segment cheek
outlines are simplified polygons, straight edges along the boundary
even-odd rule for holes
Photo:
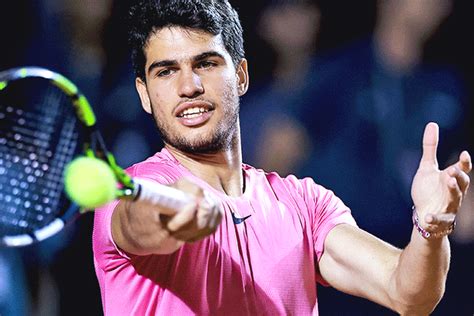
[[[151,96],[155,103],[159,104],[168,103],[176,98],[176,85],[175,80],[155,80],[151,85],[150,91],[149,91]]]
[[[166,99],[163,98],[163,95],[156,93],[152,95],[151,101],[151,105],[153,112],[154,118],[159,118],[161,122],[162,121],[166,118],[166,114],[165,116],[167,106],[166,105]]]
[[[210,87],[212,86],[216,94],[220,95],[224,94],[228,94],[231,90],[237,87],[237,83],[236,76],[235,72],[229,70],[224,71],[215,73],[206,78],[206,79],[203,83]]]
[[[238,93],[238,89],[235,80],[227,80],[229,81],[225,82],[222,88],[222,92],[223,94],[222,98],[226,104],[226,108],[230,110],[238,104],[238,97],[239,99]]]
[[[167,103],[169,103],[172,97],[172,92],[173,90],[169,86],[161,84],[160,85],[156,84],[155,84],[152,90],[150,90],[150,95],[155,106],[163,107]]]
[[[238,77],[234,69],[227,68],[224,70],[215,72],[211,74],[206,78],[204,79],[203,83],[205,84],[207,80],[207,84],[216,87],[218,92],[226,92],[232,89],[236,89],[238,85]]]

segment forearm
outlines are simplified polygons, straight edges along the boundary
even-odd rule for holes
[[[401,253],[397,267],[391,279],[391,288],[393,289],[395,305],[398,305],[398,310],[404,315],[427,315],[434,309],[444,293],[446,279],[449,267],[450,257],[450,248],[449,241],[447,237],[429,240],[424,238],[414,229],[412,233],[411,240],[407,247]]]
[[[119,203],[114,211],[112,218],[112,236],[115,242],[122,250],[135,255],[168,254],[174,252],[182,246],[183,242],[172,237],[167,229],[165,229],[160,218],[159,212],[150,209],[149,205],[140,205],[140,203],[133,203],[128,201]]]

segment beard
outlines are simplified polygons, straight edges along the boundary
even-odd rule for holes
[[[159,119],[152,110],[153,116],[160,135],[163,142],[185,153],[192,154],[212,154],[229,149],[235,144],[237,134],[239,131],[238,125],[239,103],[239,96],[235,93],[228,93],[225,97],[222,104],[224,109],[223,114],[223,119],[219,122],[214,130],[208,133],[195,136],[191,139],[183,135],[176,133],[173,128]]]

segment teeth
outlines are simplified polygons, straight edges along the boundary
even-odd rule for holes
[[[208,111],[204,108],[200,107],[195,107],[193,108],[189,108],[184,111],[180,114],[180,117],[189,117],[187,118],[195,117],[199,116],[199,115]]]

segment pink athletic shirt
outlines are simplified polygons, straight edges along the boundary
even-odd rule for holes
[[[111,235],[111,217],[117,201],[95,212],[93,236],[94,264],[101,290],[104,315],[281,315],[318,315],[318,305],[316,291],[316,281],[325,284],[319,273],[318,262],[322,254],[327,233],[335,226],[342,223],[356,224],[347,207],[330,191],[316,184],[309,178],[300,180],[293,176],[282,178],[275,173],[267,173],[244,164],[242,167],[246,185],[245,193],[237,198],[227,196],[193,175],[172,156],[168,150],[164,150],[126,170],[133,176],[150,179],[166,184],[174,182],[184,176],[216,195],[224,210],[222,222],[214,234],[200,241],[186,244],[173,254],[163,255],[137,256],[125,253],[116,246]],[[240,217],[251,216],[242,223],[234,225],[231,212]]]

